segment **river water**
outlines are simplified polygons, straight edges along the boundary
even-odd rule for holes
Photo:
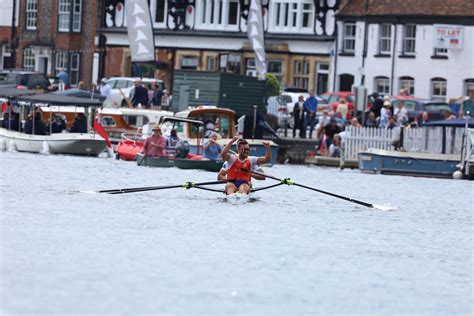
[[[287,185],[255,193],[255,201],[238,206],[225,202],[221,194],[195,189],[175,189],[118,195],[84,193],[79,191],[176,184],[215,180],[216,174],[202,171],[137,167],[135,163],[110,159],[0,152],[1,168],[0,275],[1,315],[31,314],[56,315],[140,315],[144,314],[199,315],[473,315],[473,229],[474,182],[363,174],[356,170],[342,170],[308,166],[277,165],[265,170],[277,177],[290,177],[299,183],[371,203],[397,207],[396,212],[371,209],[305,189]],[[254,183],[256,187],[276,183],[271,179]]]

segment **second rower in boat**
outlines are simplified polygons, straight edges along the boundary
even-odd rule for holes
[[[229,152],[233,143],[240,138],[236,135],[225,147],[221,153],[223,160],[227,162],[228,169],[227,173],[227,177],[230,182],[227,183],[225,188],[226,194],[232,194],[238,191],[247,194],[250,192],[250,185],[251,173],[241,169],[249,170],[253,170],[255,165],[263,165],[271,160],[271,151],[269,142],[262,142],[266,148],[265,156],[257,157],[248,155],[250,147],[247,141],[242,139],[237,142],[237,154],[230,154]]]

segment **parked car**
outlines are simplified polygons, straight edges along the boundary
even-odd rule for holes
[[[287,109],[289,114],[292,115],[293,113],[293,109],[296,102],[298,102],[300,96],[302,95],[305,99],[309,97],[309,93],[306,89],[294,88],[287,88],[282,92],[281,93],[283,101],[287,104]],[[325,99],[321,96],[319,95],[315,95],[318,101],[318,112],[322,112],[324,110],[328,109],[328,104]]]
[[[2,72],[3,81],[0,81],[0,87],[15,87],[19,89],[33,89],[42,92],[51,91],[51,85],[48,79],[45,74],[37,72],[32,71],[20,70],[10,70]]]
[[[155,84],[159,84],[162,91],[165,92],[165,83],[161,80],[150,78],[128,77],[114,77],[106,81],[108,85],[109,84],[112,90],[111,100],[113,105],[116,107],[126,107],[127,105],[124,99],[124,94],[127,98],[131,99],[131,93],[134,87],[134,82],[139,80],[147,85],[149,91],[153,91]],[[149,96],[152,96],[152,92],[150,92]]]
[[[50,83],[50,90],[53,91],[61,91],[65,90],[66,86],[64,82],[59,77],[55,76],[49,76],[48,79]]]
[[[347,119],[350,119],[354,110],[355,106],[355,97],[354,93],[342,91],[343,92],[328,92],[321,95],[326,101],[329,105],[329,109],[332,111],[336,112],[337,107],[341,99],[343,99],[348,106],[349,111]]]
[[[420,121],[423,112],[427,112],[430,121],[443,120],[445,112],[452,112],[450,106],[445,102],[433,101],[431,100],[412,97],[392,97],[390,100],[393,106],[394,110],[398,107],[401,102],[403,102],[408,113],[408,117],[410,122],[415,120]]]
[[[277,128],[280,128],[285,127],[285,124],[288,124],[289,119],[290,121],[290,116],[288,112],[287,105],[281,98],[280,96],[270,96],[267,100],[267,115],[276,117],[278,124]]]

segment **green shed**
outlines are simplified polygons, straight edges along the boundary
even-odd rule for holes
[[[184,110],[189,106],[195,106],[207,104],[225,108],[230,108],[234,110],[237,118],[244,114],[248,117],[253,117],[254,109],[255,104],[259,113],[265,113],[265,81],[259,81],[257,78],[238,74],[229,73],[185,70],[175,70],[174,75],[172,96],[173,95],[171,110],[176,112]]]

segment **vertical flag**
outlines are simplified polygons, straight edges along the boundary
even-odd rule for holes
[[[112,144],[109,138],[107,133],[102,125],[100,121],[100,117],[98,114],[95,118],[93,126],[93,128],[97,133],[99,135],[106,141],[107,145],[107,147],[111,148],[112,146]]]
[[[251,0],[249,13],[247,23],[247,34],[250,41],[254,50],[256,56],[255,63],[258,74],[259,80],[265,80],[265,75],[267,71],[266,62],[264,42],[263,17],[262,19],[261,0]]]
[[[125,0],[125,10],[127,21],[127,29],[130,46],[132,62],[140,62],[155,61],[154,39],[151,21],[151,17],[147,0]]]

